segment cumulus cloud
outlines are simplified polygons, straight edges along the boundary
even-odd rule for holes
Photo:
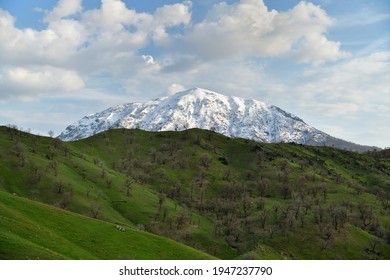
[[[84,86],[84,82],[75,71],[67,70],[47,66],[45,67],[29,67],[31,68],[21,67],[9,68],[0,72],[0,86],[2,89],[0,97],[8,97],[18,99],[34,99],[34,93],[38,94],[56,91],[64,92],[71,91],[76,91],[82,89]]]
[[[48,27],[40,31],[31,28],[21,29],[15,27],[15,19],[7,12],[0,9],[0,57],[4,62],[12,64],[49,64],[56,67],[64,66],[83,72],[114,71],[118,72],[131,68],[122,64],[131,65],[136,59],[140,50],[152,44],[164,46],[165,56],[174,53],[178,54],[165,69],[171,70],[196,67],[201,60],[231,59],[240,56],[286,56],[305,63],[319,63],[344,57],[347,53],[340,51],[340,43],[331,41],[326,38],[326,31],[333,21],[321,8],[310,3],[301,2],[292,9],[286,12],[269,11],[262,0],[242,0],[234,4],[218,3],[211,8],[204,20],[197,23],[191,23],[191,2],[178,3],[161,7],[153,13],[140,13],[132,9],[127,8],[124,2],[119,0],[103,0],[99,8],[83,11],[81,0],[62,0],[43,18]],[[187,27],[175,35],[167,31],[169,27],[183,26]],[[112,67],[116,64],[122,65],[118,67]],[[163,54],[160,59],[166,59]],[[178,45],[183,46],[179,51]],[[79,15],[76,19],[75,14]]]
[[[0,9],[0,58],[4,63],[11,64],[63,64],[68,60],[70,56],[76,53],[79,46],[85,42],[84,27],[78,22],[71,19],[64,19],[50,23],[46,29],[42,30],[37,30],[29,28],[23,29],[19,29],[15,27],[15,19],[7,12]]]
[[[135,42],[134,46],[136,50],[142,47],[151,40],[158,42],[159,41],[165,39],[169,36],[166,31],[166,27],[171,27],[189,23],[191,16],[189,3],[180,4],[166,5],[156,10],[154,14],[140,13],[126,7],[125,3],[119,0],[102,0],[102,4],[100,9],[96,9],[84,12],[82,18],[82,22],[88,29],[91,36],[106,41],[113,39],[117,42],[120,41],[123,43]],[[115,40],[119,34],[120,38]]]
[[[154,26],[153,39],[156,43],[163,44],[168,43],[170,35],[166,31],[166,27],[170,27],[182,25],[189,25],[191,18],[190,8],[191,6],[191,2],[187,2],[183,4],[166,5],[162,7],[157,9],[154,15],[152,25]]]
[[[332,19],[320,7],[310,3],[301,2],[289,11],[280,13],[274,10],[269,11],[262,0],[241,0],[240,2],[230,5],[224,2],[215,5],[202,22],[195,24],[191,31],[183,37],[183,43],[185,48],[207,59],[222,59],[228,57],[243,55],[270,56],[289,56],[305,63],[320,63],[327,60],[334,60],[347,56],[340,49],[340,43],[327,40],[325,34],[327,29],[332,23]]]
[[[161,42],[169,37],[166,28],[189,23],[191,17],[189,4],[181,4],[167,5],[156,10],[155,14],[139,13],[126,7],[125,3],[119,0],[103,0],[100,8],[82,12],[78,20],[70,16],[81,12],[81,1],[61,0],[54,9],[47,14],[44,20],[47,24],[47,28],[39,31],[31,28],[21,29],[15,27],[15,19],[6,11],[0,9],[0,58],[8,63],[34,63],[57,64],[67,64],[74,63],[73,67],[78,67],[79,58],[83,56],[89,57],[94,56],[104,61],[102,66],[115,63],[115,57],[119,55],[123,60],[123,55],[133,54],[153,41]],[[92,65],[94,60],[89,60]]]
[[[164,96],[191,87],[198,86],[228,94],[257,99],[274,104],[316,123],[316,116],[326,116],[325,126],[332,122],[345,127],[349,118],[360,125],[373,123],[375,118],[383,120],[377,127],[386,128],[385,120],[389,119],[389,52],[374,52],[380,44],[385,46],[386,37],[353,56],[343,50],[340,42],[329,39],[327,32],[334,23],[345,27],[345,22],[332,19],[320,6],[303,1],[286,11],[269,10],[262,0],[240,0],[221,2],[211,7],[205,17],[197,22],[192,20],[192,6],[190,1],[162,6],[151,12],[139,12],[126,6],[125,0],[102,0],[99,7],[87,10],[83,8],[81,0],[59,0],[54,8],[43,15],[44,27],[40,29],[16,27],[15,18],[7,11],[0,9],[0,103],[37,100],[50,103],[55,98],[72,100],[73,112],[90,113],[90,104],[101,102],[99,109],[129,101],[145,101],[157,97],[166,89]],[[218,1],[199,1],[204,7]],[[381,20],[389,17],[381,14]],[[367,120],[360,116],[363,111]]]
[[[46,28],[39,30],[28,28],[21,29],[15,26],[15,18],[6,11],[0,9],[0,60],[4,63],[0,67],[2,85],[6,86],[8,93],[2,95],[2,99],[14,95],[19,96],[27,83],[39,78],[42,82],[33,84],[29,94],[48,92],[68,92],[75,89],[65,84],[66,80],[72,82],[76,89],[90,86],[95,77],[104,74],[116,79],[116,88],[129,93],[148,84],[150,88],[155,88],[157,93],[174,82],[191,86],[216,87],[231,92],[237,89],[250,93],[250,87],[279,90],[284,87],[279,84],[266,81],[264,71],[246,64],[252,57],[288,57],[296,61],[315,64],[330,60],[334,60],[347,56],[340,49],[340,43],[328,40],[326,36],[327,29],[332,23],[332,19],[318,6],[305,2],[301,2],[289,11],[283,12],[268,9],[262,0],[241,0],[232,4],[222,2],[213,6],[203,20],[197,23],[191,22],[191,1],[162,6],[151,13],[141,13],[127,7],[122,0],[102,0],[100,7],[83,11],[81,0],[60,0],[52,10],[47,12],[44,18]],[[157,55],[142,54],[142,50],[148,47],[159,47]],[[46,77],[63,76],[55,82]],[[19,78],[19,86],[15,81]],[[170,27],[180,27],[173,30]]]
[[[60,0],[57,4],[52,10],[48,12],[43,20],[45,22],[50,22],[58,20],[65,17],[71,16],[78,13],[82,10],[82,0]]]
[[[166,28],[188,24],[191,16],[189,3],[166,5],[156,10],[154,14],[140,13],[126,7],[125,2],[118,0],[102,0],[101,7],[83,12],[81,0],[60,0],[52,10],[47,12],[43,20],[47,24],[46,28],[39,30],[31,28],[22,29],[15,26],[15,18],[5,10],[0,9],[0,59],[3,63],[0,67],[3,85],[7,85],[7,92],[12,93],[12,89],[19,92],[27,82],[32,82],[34,77],[41,77],[43,82],[37,88],[43,89],[46,79],[42,73],[63,71],[63,77],[80,78],[74,85],[80,85],[82,80],[87,80],[90,76],[104,72],[122,76],[143,73],[146,66],[149,72],[154,69],[158,69],[158,65],[151,56],[141,56],[138,51],[153,42],[157,44],[166,43],[171,35],[166,32]],[[26,80],[17,87],[14,81],[15,76]],[[59,89],[48,82],[46,92]],[[56,84],[65,86],[62,92],[68,91],[68,86],[61,82],[66,80],[60,79]],[[1,95],[3,98],[12,94]],[[33,89],[30,94],[37,92]],[[45,70],[41,72],[42,66]]]

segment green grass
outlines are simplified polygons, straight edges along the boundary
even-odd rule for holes
[[[7,259],[212,259],[213,257],[171,240],[127,227],[125,232],[119,231],[114,224],[76,214],[26,199],[14,196],[4,192],[0,192],[0,245],[0,259]]]
[[[388,206],[390,194],[390,158],[375,154],[365,155],[327,147],[315,147],[292,144],[263,144],[241,139],[232,139],[207,131],[194,129],[183,132],[150,132],[120,129],[108,131],[83,140],[65,143],[55,139],[37,136],[0,126],[0,257],[6,259],[185,259],[189,258],[252,259],[390,259],[390,210]],[[350,207],[341,227],[334,228],[331,211],[343,211]],[[370,224],[364,226],[359,209],[365,202],[372,216]],[[324,221],[316,222],[319,207],[325,211]],[[331,237],[327,241],[321,229],[328,225]],[[130,192],[124,187],[129,177],[132,181]],[[264,210],[256,207],[259,200],[265,201]],[[267,217],[263,229],[259,220],[263,214]],[[126,228],[126,232],[117,231],[115,223]],[[310,205],[304,214],[304,204]],[[275,206],[279,212],[275,214]]]

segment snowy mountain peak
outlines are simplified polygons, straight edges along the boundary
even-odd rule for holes
[[[303,120],[292,114],[286,112],[275,106],[269,106],[260,101],[225,95],[205,89],[196,87],[169,96],[157,99],[144,103],[130,103],[109,108],[101,112],[90,115],[69,126],[59,135],[60,139],[67,141],[82,139],[112,128],[136,128],[149,131],[179,131],[192,128],[211,130],[230,137],[238,137],[263,142],[273,143],[280,142],[293,142],[301,144],[346,146],[348,142],[334,138],[306,124]]]
[[[232,96],[228,96],[209,90],[196,87],[172,95],[144,103],[130,103],[109,108],[101,112],[87,116],[69,126],[60,134],[59,138],[66,141],[81,139],[112,128],[137,128],[149,131],[183,130],[193,128],[198,128],[210,130],[232,137],[239,137],[264,142],[288,142],[321,144],[325,141],[326,135],[304,123],[301,119],[274,106],[268,106],[264,103],[256,100],[249,100]]]

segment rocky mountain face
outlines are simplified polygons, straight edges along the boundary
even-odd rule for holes
[[[210,130],[231,137],[238,137],[263,142],[273,143],[286,142],[294,142],[298,144],[304,144],[321,146],[325,145],[357,151],[363,151],[373,148],[355,144],[335,138],[307,124],[301,119],[275,106],[269,106],[257,100],[250,100],[237,97],[227,96],[211,91],[199,88],[195,88],[169,96],[144,103],[130,103],[109,108],[101,112],[86,116],[77,122],[69,126],[58,136],[61,140],[70,141],[86,138],[100,132],[115,128],[140,129],[148,131],[179,131],[194,128]]]

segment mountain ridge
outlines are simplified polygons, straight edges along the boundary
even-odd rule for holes
[[[307,144],[317,146],[330,146],[362,152],[374,149],[373,147],[359,145],[333,137],[307,124],[300,118],[274,105],[269,106],[262,102],[257,100],[225,95],[212,91],[196,87],[175,94],[143,103],[129,103],[112,107],[100,112],[86,116],[69,126],[57,137],[62,140],[69,141],[83,139],[98,133],[114,128],[140,129],[148,131],[180,131],[192,128],[211,130],[229,137],[236,137],[268,143],[293,142],[299,144]]]

